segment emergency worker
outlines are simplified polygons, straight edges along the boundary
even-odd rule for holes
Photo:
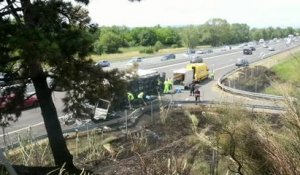
[[[214,76],[214,71],[211,71],[210,74],[210,79],[213,80],[214,80],[215,74]]]
[[[133,100],[134,100],[134,96],[131,92],[127,92],[128,99],[129,105],[130,110],[132,107],[131,105]]]
[[[171,79],[168,80],[169,88],[169,93],[172,89],[173,85],[173,80]]]
[[[139,105],[143,105],[142,104],[146,106],[147,105],[144,100],[144,92],[140,92],[137,97],[139,102]]]
[[[168,81],[166,79],[164,82],[164,89],[163,93],[169,93],[170,87],[168,86],[170,86]]]

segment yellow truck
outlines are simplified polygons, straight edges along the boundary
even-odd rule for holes
[[[209,69],[206,63],[190,63],[192,64],[188,64],[186,67],[187,70],[192,70],[193,72],[193,77],[194,81],[200,81],[205,79],[208,78],[209,74]]]

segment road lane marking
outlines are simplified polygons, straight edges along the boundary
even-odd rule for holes
[[[236,64],[231,64],[229,65],[215,69],[213,70],[216,71],[230,67],[235,65]]]
[[[182,64],[186,64],[190,62],[191,61],[187,61],[185,62],[184,62],[173,64],[168,65],[164,66],[162,66],[150,69],[151,70],[156,70],[164,68],[172,67],[173,66],[177,66]],[[207,60],[219,57],[224,56],[232,55],[237,53],[239,52],[233,52],[235,53],[224,54],[211,57],[205,58],[203,58],[203,60]]]
[[[6,135],[15,134],[13,133],[18,133],[18,132],[23,130],[28,129],[31,127],[39,126],[40,125],[44,124],[44,122],[41,122],[39,123],[25,127],[20,129],[16,130],[6,133],[5,134]],[[3,134],[1,134],[0,137],[3,137],[5,135]]]
[[[7,133],[1,134],[0,137],[3,137],[5,134],[7,136],[8,135],[20,132],[20,131],[28,129],[32,127],[36,127],[37,126],[45,124],[43,123],[45,122],[41,122],[37,123],[33,125],[28,126],[23,128],[21,128],[17,130],[12,131]],[[61,119],[65,116],[61,116],[61,117],[58,118]]]

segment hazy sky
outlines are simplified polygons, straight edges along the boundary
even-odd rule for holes
[[[230,23],[245,23],[252,27],[267,27],[271,26],[276,27],[285,27],[289,26],[296,27],[300,27],[300,0],[219,0],[144,0],[132,3],[127,0],[90,0],[88,7],[92,21],[97,23],[101,26],[104,25],[108,26],[115,25],[125,25],[130,27],[145,26],[153,26],[157,25],[166,26],[177,26],[191,24],[203,24],[208,20],[214,18],[220,18],[225,19]]]

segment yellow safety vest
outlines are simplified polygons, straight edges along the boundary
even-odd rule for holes
[[[144,93],[142,92],[138,94],[138,98],[143,99]]]
[[[132,93],[128,92],[127,94],[128,96],[128,100],[134,100],[134,97]]]

